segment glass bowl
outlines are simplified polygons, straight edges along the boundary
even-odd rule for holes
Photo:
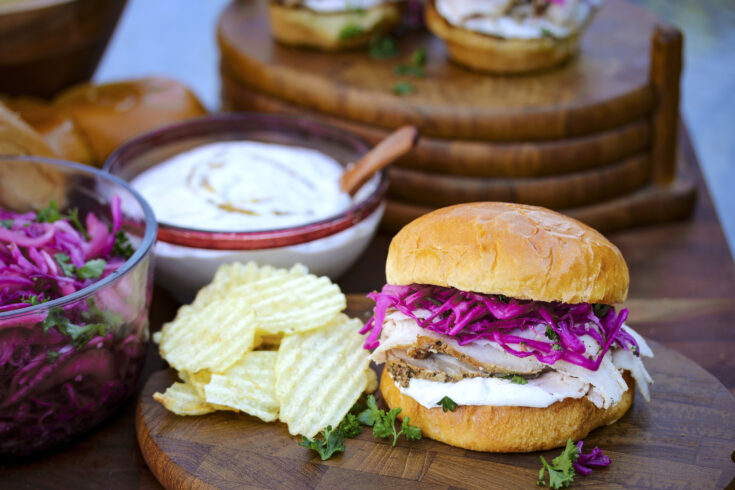
[[[231,232],[213,229],[205,231],[184,228],[159,221],[158,242],[155,247],[157,280],[180,301],[188,302],[202,286],[210,282],[218,266],[224,263],[253,261],[280,267],[289,267],[297,262],[306,265],[312,273],[337,278],[349,268],[365,249],[372,238],[383,213],[388,182],[385,172],[380,172],[360,189],[347,210],[322,220],[286,228],[258,231]],[[265,114],[240,113],[214,115],[183,122],[153,131],[128,142],[110,156],[103,168],[129,182],[145,170],[182,152],[211,142],[246,140],[311,148],[327,154],[344,166],[356,161],[369,150],[368,145],[355,136],[341,130],[303,118]]]
[[[67,296],[20,309],[0,312],[0,457],[18,457],[46,449],[69,440],[95,426],[117,409],[136,389],[144,363],[146,346],[149,338],[148,317],[152,287],[151,252],[158,226],[149,205],[123,181],[93,168],[50,159],[20,156],[0,156],[0,205],[7,210],[22,212],[48,206],[52,198],[63,212],[76,207],[82,220],[91,212],[109,226],[111,222],[111,198],[118,195],[122,204],[122,227],[136,251],[116,271],[87,287]],[[9,293],[12,287],[0,282],[0,294]],[[81,328],[93,325],[90,331]]]

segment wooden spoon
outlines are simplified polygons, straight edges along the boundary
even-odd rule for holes
[[[341,189],[352,196],[377,172],[407,153],[416,145],[419,135],[417,128],[413,126],[407,125],[396,130],[381,141],[367,153],[356,163],[348,168],[342,175],[340,183]]]

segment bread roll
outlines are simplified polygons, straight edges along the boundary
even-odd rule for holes
[[[432,0],[426,2],[426,25],[437,36],[445,41],[451,59],[457,63],[475,70],[498,74],[517,74],[545,70],[563,63],[575,54],[579,49],[580,30],[565,38],[544,37],[531,39],[508,39],[476,32],[449,24],[436,9]]]
[[[477,451],[498,452],[531,452],[564,446],[569,437],[576,441],[585,438],[593,429],[614,423],[624,415],[632,404],[634,396],[634,382],[627,371],[623,376],[628,386],[620,401],[608,409],[598,408],[586,398],[573,399],[568,398],[544,408],[508,406],[458,406],[454,412],[445,411],[440,407],[428,409],[409,396],[402,394],[385,368],[381,376],[380,389],[384,400],[389,408],[401,407],[400,419],[408,415],[411,425],[420,427],[424,436],[454,446]]]
[[[457,205],[436,210],[419,218],[405,226],[393,239],[390,245],[386,266],[387,283],[394,285],[428,284],[487,294],[502,294],[512,298],[551,302],[617,304],[626,300],[629,283],[628,268],[620,251],[597,231],[570,217],[540,207],[506,203],[482,202]]]
[[[333,12],[318,12],[299,6],[286,6],[270,1],[269,12],[272,34],[277,41],[286,45],[313,48],[328,51],[336,51],[366,46],[375,35],[393,30],[400,23],[401,9],[397,3],[392,2],[378,5],[369,9],[359,11]],[[348,29],[353,29],[347,37]]]

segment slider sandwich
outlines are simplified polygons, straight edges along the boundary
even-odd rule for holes
[[[575,54],[578,49],[580,36],[602,0],[427,0],[426,22],[429,29],[446,42],[450,57],[457,63],[476,70],[493,73],[521,73],[548,69],[565,61]]]
[[[381,395],[390,408],[397,407],[430,438],[467,449],[498,452],[527,452],[563,446],[569,438],[581,440],[593,429],[616,422],[632,406],[635,384],[647,401],[651,379],[640,358],[654,355],[644,339],[624,323],[629,311],[612,306],[626,299],[629,280],[628,268],[619,250],[598,232],[573,219],[540,207],[490,202],[458,205],[437,210],[409,223],[392,239],[386,264],[387,286],[369,296],[376,301],[374,315],[361,331],[368,334],[365,344],[375,362],[385,364],[380,383]]]
[[[366,46],[374,36],[392,31],[400,23],[401,13],[400,1],[392,0],[269,0],[269,11],[272,34],[276,40],[286,45],[306,47],[330,51],[356,48]]]

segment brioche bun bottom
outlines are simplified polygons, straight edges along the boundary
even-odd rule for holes
[[[507,39],[476,32],[449,24],[435,8],[433,0],[426,2],[426,25],[433,33],[444,40],[447,46],[450,58],[456,63],[478,71],[497,74],[516,74],[527,73],[549,69],[563,63],[572,57],[579,49],[580,30],[567,37],[563,38],[544,37],[535,39]]]
[[[634,396],[634,382],[627,371],[623,374],[628,387],[619,403],[607,409],[598,408],[586,398],[563,400],[545,408],[506,406],[458,406],[454,412],[444,412],[441,407],[427,409],[411,397],[401,393],[387,370],[383,370],[380,383],[380,391],[389,408],[401,407],[402,411],[397,417],[402,420],[404,416],[410,417],[410,424],[421,428],[423,436],[454,446],[477,451],[494,452],[531,452],[564,446],[569,438],[577,441],[586,437],[589,432],[604,425],[612,424],[622,417],[632,404]]]
[[[358,14],[351,12],[317,12],[301,7],[287,7],[269,1],[268,5],[272,35],[279,42],[286,45],[311,48],[326,51],[336,51],[357,48],[367,46],[374,35],[391,31],[399,24],[401,16],[401,7],[395,3],[388,3],[375,6]],[[348,38],[344,38],[340,35],[348,26],[354,26],[363,30],[359,33],[355,33]]]

